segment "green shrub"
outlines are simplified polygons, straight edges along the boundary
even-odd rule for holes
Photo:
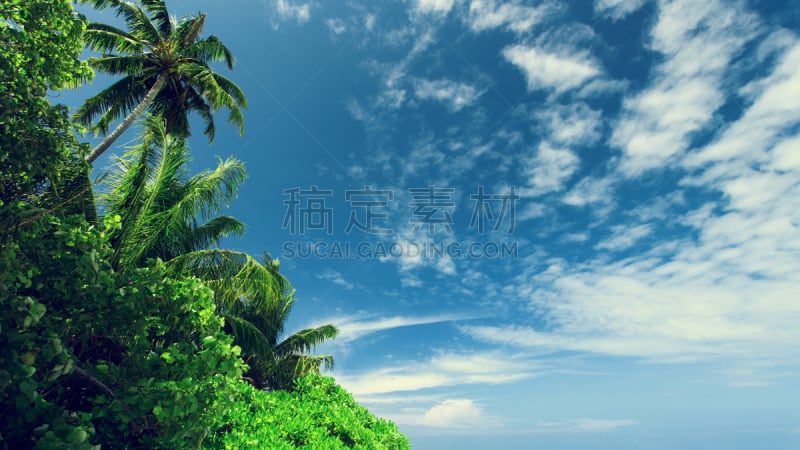
[[[220,417],[218,432],[210,436],[206,443],[207,449],[293,449],[297,448],[312,449],[385,449],[390,450],[410,448],[408,441],[397,429],[394,423],[371,415],[366,409],[356,403],[351,394],[335,383],[333,378],[316,375],[309,375],[297,380],[293,392],[279,391],[268,392],[256,390],[248,385],[240,386],[238,400],[226,416]]]
[[[64,219],[44,215],[17,229],[0,247],[0,308],[8,313],[0,317],[0,409],[4,419],[0,425],[0,445],[12,448],[90,448],[92,443],[114,448],[197,447],[205,436],[214,417],[226,414],[245,366],[231,337],[222,331],[223,320],[216,315],[212,292],[195,278],[169,279],[162,265],[114,272],[106,261],[111,253],[106,234],[77,217]]]

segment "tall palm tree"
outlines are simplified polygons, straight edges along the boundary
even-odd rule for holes
[[[98,8],[112,6],[127,24],[128,32],[106,24],[90,23],[85,31],[84,39],[90,49],[101,52],[102,56],[89,59],[89,66],[101,72],[125,76],[86,101],[76,113],[76,120],[107,137],[87,155],[87,161],[92,162],[110,147],[136,120],[147,109],[166,118],[168,132],[180,137],[188,137],[190,133],[188,114],[193,111],[198,113],[206,124],[204,132],[212,142],[215,134],[215,126],[212,113],[225,106],[229,111],[228,121],[243,133],[243,116],[240,108],[247,108],[247,101],[242,91],[234,82],[211,70],[209,63],[223,60],[230,70],[235,62],[231,53],[215,35],[200,40],[206,14],[190,15],[177,24],[169,15],[164,0],[140,0],[140,4],[118,0],[82,0]],[[124,120],[108,135],[108,129],[111,122],[125,116]]]
[[[165,120],[158,116],[146,115],[142,142],[123,157],[116,158],[116,163],[106,181],[108,188],[98,199],[102,214],[109,216],[120,215],[121,225],[110,231],[112,244],[115,250],[112,261],[115,268],[145,265],[150,258],[160,258],[175,275],[194,275],[201,279],[214,291],[219,313],[225,318],[227,327],[251,364],[251,379],[261,388],[288,388],[296,376],[333,366],[333,359],[329,356],[314,356],[308,354],[315,346],[336,336],[338,331],[332,324],[301,331],[279,341],[294,299],[291,285],[279,272],[278,261],[267,257],[261,262],[242,252],[215,248],[223,236],[243,233],[244,225],[233,217],[217,214],[236,196],[240,183],[247,177],[243,164],[234,158],[220,161],[217,169],[189,177],[186,169],[189,159],[188,148],[183,139],[174,137],[167,132]]]

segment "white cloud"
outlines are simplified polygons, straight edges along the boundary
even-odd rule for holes
[[[608,16],[615,20],[619,20],[641,8],[648,0],[595,0],[595,12],[601,15]]]
[[[454,263],[452,259],[449,255],[445,255],[437,259],[436,266],[437,270],[443,273],[448,275],[452,275],[456,274],[456,268]]]
[[[465,314],[450,314],[448,315],[416,316],[372,317],[363,315],[330,317],[316,321],[304,328],[312,328],[327,323],[334,323],[340,331],[333,344],[345,344],[374,333],[399,328],[440,323],[453,322],[474,319],[481,316]]]
[[[470,399],[449,399],[443,401],[427,410],[422,417],[422,424],[427,426],[449,428],[463,428],[481,425],[482,417],[482,409]]]
[[[520,68],[525,76],[530,90],[543,89],[549,89],[559,93],[580,87],[586,81],[601,74],[600,70],[592,59],[588,55],[574,54],[566,52],[552,53],[538,48],[521,45],[515,45],[503,49],[503,56],[510,62]]]
[[[723,104],[725,97],[723,87],[730,62],[754,35],[755,21],[752,16],[737,11],[736,6],[715,0],[700,2],[693,0],[682,0],[671,2],[662,2],[657,21],[651,32],[651,49],[663,55],[664,61],[655,68],[651,84],[641,92],[625,99],[623,111],[612,135],[611,144],[623,149],[622,171],[631,176],[636,176],[649,169],[660,167],[687,150],[692,134],[710,123],[716,110]]]
[[[533,196],[562,190],[566,181],[575,173],[579,165],[580,161],[574,153],[567,149],[554,148],[548,142],[541,142],[537,154],[526,163],[525,172],[529,179],[528,185],[531,187],[520,194],[526,196]]]
[[[614,251],[621,251],[627,249],[639,241],[652,233],[653,229],[652,225],[648,224],[639,224],[641,225],[631,226],[624,225],[612,227],[612,236],[599,243],[595,248]]]
[[[796,99],[800,98],[800,44],[796,41],[794,46],[787,50],[770,75],[764,79],[755,81],[745,87],[744,91],[749,92],[754,101],[752,105],[746,110],[742,118],[728,127],[716,141],[696,154],[687,158],[686,163],[692,167],[700,166],[709,162],[729,161],[742,158],[752,163],[764,162],[769,156],[766,150],[783,138],[783,132],[800,123],[800,109]]]
[[[445,79],[439,80],[416,79],[414,83],[414,87],[416,96],[421,99],[430,99],[445,103],[452,112],[456,112],[467,106],[473,104],[481,94],[474,86]]]
[[[296,3],[290,0],[274,0],[274,10],[280,20],[294,20],[301,24],[307,22],[311,16],[311,3]]]
[[[601,111],[593,109],[583,102],[578,102],[567,105],[549,105],[545,110],[534,113],[534,119],[537,125],[535,128],[539,129],[550,142],[565,146],[580,145],[586,146],[594,144],[600,139],[602,123]]]
[[[348,27],[346,23],[342,19],[338,18],[331,18],[333,19],[328,19],[324,22],[333,35],[337,36],[347,31]]]
[[[428,13],[445,14],[450,11],[454,4],[454,0],[416,0],[416,10],[423,13]]]
[[[346,289],[350,290],[354,288],[353,284],[345,280],[341,273],[330,269],[325,269],[322,273],[318,274],[318,278],[330,280],[334,283],[343,287]]]
[[[544,371],[543,366],[528,358],[519,355],[513,358],[507,354],[474,352],[469,354],[442,353],[425,361],[404,361],[392,367],[380,368],[353,375],[336,375],[337,381],[356,396],[361,396],[414,391],[442,387],[472,384],[499,384],[512,382],[532,377]]]
[[[632,356],[660,362],[695,361],[718,362],[726,367],[749,366],[754,359],[765,364],[760,370],[769,372],[771,367],[800,363],[800,355],[793,343],[800,340],[800,332],[796,325],[800,320],[800,290],[797,277],[800,270],[800,173],[793,171],[794,184],[787,188],[768,178],[761,180],[741,179],[742,189],[729,189],[729,201],[736,209],[718,214],[713,203],[672,221],[695,228],[696,237],[662,241],[648,250],[619,261],[610,261],[602,256],[575,266],[554,263],[555,270],[536,269],[519,276],[513,296],[528,299],[530,307],[544,313],[550,328],[546,330],[520,326],[462,326],[462,330],[477,340],[543,352],[568,350],[619,356]],[[599,246],[624,248],[639,239],[655,232],[646,224],[616,229],[616,239]],[[742,201],[752,192],[764,192],[775,198]]]
[[[410,36],[414,37],[414,44],[403,59],[394,64],[388,64],[373,62],[373,70],[383,81],[383,90],[378,96],[373,106],[377,111],[397,109],[404,105],[408,98],[408,85],[407,74],[408,66],[416,57],[427,49],[435,41],[432,32],[428,31],[418,32],[410,27],[400,30],[403,42]]]
[[[503,3],[498,6],[494,0],[472,0],[469,7],[468,20],[470,28],[475,32],[479,32],[504,26],[515,32],[520,33],[529,31],[547,15],[551,8],[547,3],[537,7],[526,6],[513,3]]]
[[[613,193],[612,178],[607,178],[587,177],[582,180],[573,187],[563,198],[563,202],[568,205],[580,207],[590,205],[608,205],[614,201]]]

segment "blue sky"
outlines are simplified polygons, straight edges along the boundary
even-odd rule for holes
[[[416,449],[800,449],[800,442],[800,108],[800,4],[791,0],[709,1],[604,0],[507,2],[484,0],[347,1],[243,0],[221,2],[172,0],[167,4],[177,17],[201,10],[209,13],[205,30],[219,36],[237,56],[236,70],[226,73],[242,87],[249,98],[244,138],[220,122],[216,141],[210,146],[200,133],[190,139],[197,171],[213,166],[216,155],[245,160],[250,177],[229,212],[249,224],[247,236],[224,244],[256,255],[270,251],[298,291],[289,327],[294,330],[331,322],[341,327],[341,337],[319,350],[336,356],[334,376],[374,413],[396,421]],[[98,76],[93,84],[57,97],[72,106],[109,81]]]

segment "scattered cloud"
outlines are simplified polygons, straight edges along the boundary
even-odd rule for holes
[[[322,273],[318,274],[318,278],[329,280],[336,284],[341,286],[348,290],[352,290],[355,286],[353,284],[345,280],[341,273],[330,269],[325,269]]]
[[[552,9],[549,3],[545,3],[537,7],[526,6],[515,3],[503,3],[498,6],[494,0],[471,0],[467,20],[472,31],[479,32],[500,27],[505,27],[517,33],[521,33],[529,31],[543,20]]]
[[[613,190],[613,179],[609,177],[587,177],[576,184],[564,197],[562,201],[566,204],[573,206],[580,207],[591,205],[607,205],[614,201]]]
[[[414,86],[416,96],[421,99],[426,99],[435,100],[446,104],[450,111],[457,112],[467,106],[474,104],[482,93],[474,87],[465,83],[461,83],[445,79],[437,80],[415,79]]]
[[[343,345],[371,334],[383,331],[405,327],[470,320],[482,317],[474,314],[449,314],[426,316],[404,316],[382,317],[367,316],[361,314],[353,316],[343,316],[331,317],[317,321],[305,328],[315,327],[325,323],[334,323],[340,331],[334,343]]]
[[[595,12],[598,14],[609,17],[615,20],[621,19],[641,8],[648,0],[595,0]]]
[[[337,36],[344,33],[349,29],[345,21],[339,18],[332,18],[330,19],[326,19],[325,22],[326,25],[332,34]]]
[[[641,224],[636,226],[620,225],[612,227],[612,235],[598,244],[595,248],[603,250],[620,251],[625,250],[632,246],[642,239],[653,233],[653,226],[649,224]]]
[[[352,375],[336,375],[337,381],[356,396],[410,392],[434,388],[472,384],[499,384],[517,381],[535,376],[543,371],[542,366],[535,361],[519,355],[515,357],[500,353],[472,352],[468,354],[442,353],[424,361],[403,361],[394,366],[374,369]]]
[[[590,56],[583,54],[575,54],[566,52],[556,53],[549,52],[539,48],[522,45],[514,45],[504,49],[502,53],[505,59],[520,68],[527,81],[528,89],[532,90],[543,89],[552,90],[559,94],[579,87],[588,80],[602,73]]]
[[[770,157],[768,149],[773,146],[781,153],[780,158],[787,158],[783,145],[788,145],[796,132],[791,132],[800,122],[800,111],[795,100],[800,94],[800,42],[795,41],[794,45],[785,51],[770,75],[763,79],[753,81],[743,89],[753,101],[752,105],[744,111],[743,116],[723,131],[718,139],[710,145],[686,159],[686,164],[691,167],[698,167],[711,162],[728,162],[741,158],[752,163],[762,162]],[[792,168],[791,158],[782,160],[789,165],[785,168]],[[725,164],[724,169],[732,168],[732,165]]]
[[[427,426],[449,428],[462,428],[480,425],[482,420],[482,413],[481,408],[469,399],[449,399],[441,402],[427,410],[422,417],[422,424]]]
[[[716,0],[701,2],[689,0],[661,3],[657,21],[651,32],[651,49],[663,55],[664,61],[655,67],[650,85],[642,91],[625,99],[621,119],[617,122],[610,143],[623,150],[622,171],[630,176],[637,176],[646,170],[662,167],[690,146],[693,135],[711,122],[715,113],[725,102],[724,85],[726,78],[732,76],[730,62],[754,36],[757,24],[753,16],[744,12],[737,12]]]
[[[566,105],[549,105],[546,109],[537,112],[532,116],[536,124],[535,128],[548,140],[558,145],[569,146],[577,145],[586,146],[594,144],[601,138],[602,124],[601,110],[593,109],[584,102],[579,101]]]
[[[529,189],[520,193],[524,196],[535,196],[562,190],[566,181],[573,175],[578,168],[580,161],[574,153],[567,149],[555,148],[548,142],[542,142],[539,146],[538,152],[526,163],[525,172],[528,178]]]
[[[300,24],[308,22],[311,17],[311,3],[296,2],[291,0],[273,0],[273,9],[279,20],[284,21],[289,20],[293,20]]]
[[[416,0],[415,6],[417,11],[424,13],[445,14],[449,12],[453,6],[455,0]]]

